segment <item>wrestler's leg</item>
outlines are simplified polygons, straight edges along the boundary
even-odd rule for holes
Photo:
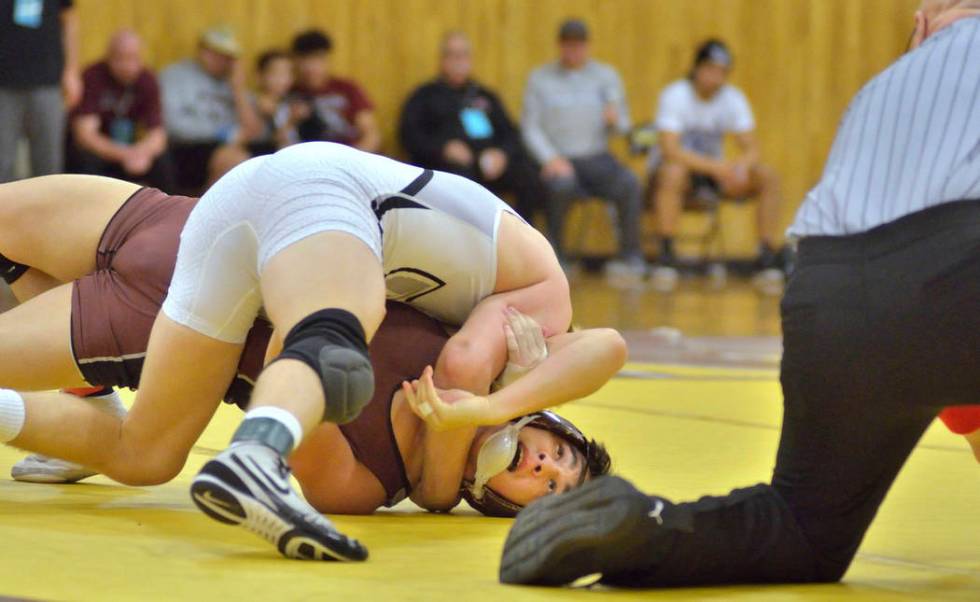
[[[77,367],[72,354],[70,339],[72,284],[64,284],[41,294],[30,301],[0,315],[0,375],[0,387],[34,391],[87,386]]]
[[[321,309],[337,308],[349,311],[357,318],[364,330],[366,340],[371,340],[384,315],[385,288],[381,264],[367,245],[351,235],[340,232],[325,232],[302,240],[288,247],[270,259],[261,277],[262,292],[266,310],[278,332],[287,333],[304,318]],[[272,364],[261,374],[254,391],[250,409],[271,405],[279,407],[295,415],[306,433],[317,427],[324,415],[324,395],[320,376],[299,360],[287,359]]]
[[[171,479],[179,473],[192,446],[206,426],[233,376],[242,346],[209,338],[176,323],[161,313],[155,322],[136,400],[128,416],[123,419],[99,411],[75,396],[53,393],[23,394],[27,417],[18,436],[11,441],[12,445],[87,466],[123,483],[135,485],[157,484]],[[65,424],[76,425],[71,429],[64,429]]]
[[[291,333],[285,339],[285,354],[298,353],[271,364],[259,377],[248,413],[233,438],[232,445],[203,467],[191,488],[193,500],[204,513],[220,522],[240,525],[264,537],[289,558],[325,560],[365,560],[368,551],[355,540],[347,538],[296,493],[290,486],[285,458],[313,428],[325,420],[351,420],[370,396],[370,388],[359,379],[370,374],[365,342],[372,337],[384,315],[384,283],[380,261],[369,246],[356,237],[343,232],[327,231],[304,238],[275,254],[267,263],[261,275],[262,301],[277,331]],[[296,325],[300,335],[291,332]]]
[[[11,261],[32,267],[60,282],[68,282],[94,271],[98,243],[109,221],[126,199],[140,188],[135,184],[104,177],[76,175],[53,175],[0,184],[0,254]],[[37,283],[20,288],[37,288]],[[22,292],[14,288],[19,299]],[[25,297],[29,297],[29,291],[24,290]]]
[[[18,278],[14,283],[10,285],[11,290],[18,304],[24,303],[40,295],[45,292],[53,289],[64,283],[53,277],[38,269],[31,268]]]

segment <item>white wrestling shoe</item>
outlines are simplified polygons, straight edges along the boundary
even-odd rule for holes
[[[11,476],[15,481],[50,484],[65,484],[74,483],[97,474],[97,472],[78,464],[40,454],[31,454],[14,465],[11,469]],[[121,417],[126,416],[126,409],[117,391],[110,389],[106,393],[88,396],[80,398],[105,412]]]
[[[240,442],[234,444],[205,465],[194,480],[191,489],[192,499],[201,511],[214,520],[227,524],[241,526],[269,541],[286,557],[307,560],[320,560],[361,561],[368,557],[367,549],[357,541],[342,534],[325,518],[299,496],[292,488],[289,481],[290,470],[278,453],[265,445],[249,442]]]
[[[74,483],[99,473],[78,464],[38,454],[33,454],[26,457],[14,465],[11,469],[11,476],[14,480],[24,482],[52,484],[63,484]]]

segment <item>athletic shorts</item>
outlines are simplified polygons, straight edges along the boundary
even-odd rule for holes
[[[76,364],[87,383],[97,385],[137,388],[153,323],[167,293],[174,267],[180,232],[197,199],[171,195],[152,188],[142,188],[131,196],[110,220],[98,244],[95,271],[73,282],[71,318],[71,345]],[[262,366],[271,329],[266,322],[255,323],[239,365],[239,374],[229,389],[226,401],[235,402],[247,398]]]
[[[363,167],[349,154],[358,152],[343,146],[321,143],[310,143],[289,147],[273,155],[250,159],[233,169],[208,190],[190,215],[182,233],[174,277],[163,310],[170,319],[213,339],[236,344],[243,343],[261,308],[260,275],[267,262],[285,248],[309,236],[330,231],[347,233],[360,240],[372,250],[380,263],[382,256],[380,225],[371,205],[372,191],[364,189],[365,177],[354,172]],[[413,174],[406,182],[417,176],[418,168],[404,167]]]

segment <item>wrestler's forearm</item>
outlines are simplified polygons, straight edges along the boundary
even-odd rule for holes
[[[476,431],[475,427],[464,427],[446,431],[438,432],[433,429],[426,429],[423,441],[423,466],[421,476],[411,495],[412,501],[424,509],[431,511],[449,511],[458,504],[460,497],[460,484],[463,478],[467,456]]]
[[[521,378],[489,396],[487,405],[491,414],[487,424],[497,424],[589,395],[605,384],[625,363],[627,352],[625,342],[617,331],[610,329],[593,329],[560,335],[549,340],[549,356],[540,364]]]
[[[487,394],[491,383],[504,368],[507,358],[504,326],[507,321],[507,309],[511,307],[532,318],[541,326],[546,337],[567,331],[571,318],[571,308],[566,280],[552,279],[525,288],[492,295],[482,300],[474,309],[460,330],[450,338],[443,350],[435,367],[435,385],[445,389],[461,389],[479,395]]]

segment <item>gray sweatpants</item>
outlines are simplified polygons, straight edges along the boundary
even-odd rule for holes
[[[640,239],[641,191],[637,178],[627,167],[621,164],[609,153],[603,153],[595,156],[570,159],[575,171],[575,176],[570,178],[555,178],[544,182],[548,195],[547,211],[549,236],[559,258],[564,259],[564,250],[561,245],[566,214],[573,201],[594,195],[615,204],[618,210],[618,223],[620,254],[623,259],[642,258]]]
[[[14,180],[14,166],[18,141],[23,136],[29,140],[31,172],[34,176],[58,173],[63,170],[65,127],[65,113],[60,86],[47,86],[31,88],[0,88],[0,183]]]

